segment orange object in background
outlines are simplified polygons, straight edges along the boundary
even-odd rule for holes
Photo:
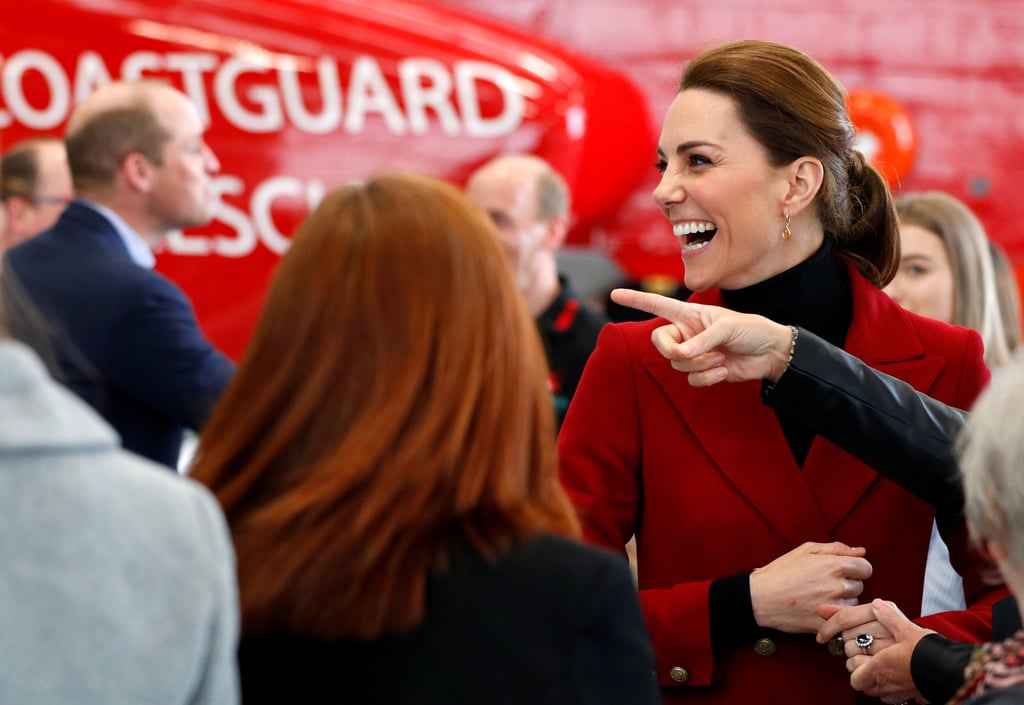
[[[858,133],[858,147],[885,177],[893,190],[898,189],[902,181],[908,174],[913,163],[916,150],[916,138],[910,115],[905,108],[892,98],[882,93],[871,91],[858,90],[850,92],[847,103],[849,113]]]

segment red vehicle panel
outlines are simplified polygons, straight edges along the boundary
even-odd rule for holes
[[[483,160],[503,150],[533,151],[551,161],[578,194],[574,207],[578,230],[588,232],[610,216],[633,191],[648,163],[653,136],[645,99],[631,82],[597,62],[491,22],[467,18],[456,12],[401,0],[310,2],[303,0],[264,0],[233,5],[205,0],[170,2],[163,0],[42,0],[13,8],[14,20],[0,25],[0,123],[6,144],[32,133],[59,133],[74,103],[96,87],[113,79],[147,77],[169,81],[190,95],[209,124],[207,140],[223,164],[216,182],[221,202],[214,223],[167,239],[158,267],[181,284],[193,298],[202,326],[218,345],[237,358],[250,334],[270,274],[297,224],[328,188],[386,170],[411,168],[460,183]]]
[[[898,190],[943,189],[969,204],[1020,270],[1024,263],[1024,201],[1015,193],[1019,166],[1024,160],[1024,0],[937,0],[923,14],[918,0],[827,0],[813,7],[761,0],[704,3],[693,0],[540,0],[511,3],[501,0],[244,0],[36,0],[6,8],[0,26],[0,129],[6,146],[31,133],[60,134],[73,103],[107,80],[145,76],[168,80],[191,95],[209,122],[208,140],[221,160],[219,213],[210,225],[169,238],[157,265],[186,289],[209,336],[236,358],[250,335],[269,277],[297,224],[328,188],[386,170],[411,168],[462,183],[472,168],[498,151],[535,151],[553,163],[566,178],[574,194],[576,225],[569,240],[610,256],[630,278],[682,277],[678,246],[650,199],[657,130],[685,58],[711,44],[751,36],[793,44],[819,59],[850,89],[850,111],[861,132],[862,144]]]

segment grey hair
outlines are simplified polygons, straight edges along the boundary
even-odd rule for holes
[[[995,371],[991,382],[976,402],[958,440],[958,448],[965,495],[965,513],[973,542],[980,546],[989,541],[998,542],[1007,550],[1009,562],[1024,571],[1024,474],[1020,471],[1024,465],[1024,417],[1020,410],[1024,392],[1024,357],[1017,355],[1005,366]]]

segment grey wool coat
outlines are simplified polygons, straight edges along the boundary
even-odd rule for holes
[[[208,490],[159,466],[120,449],[116,433],[81,400],[51,380],[34,353],[17,342],[0,340],[0,703],[106,705],[233,704],[239,702],[237,670],[238,609],[233,550],[222,513]]]

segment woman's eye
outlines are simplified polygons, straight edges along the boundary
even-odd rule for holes
[[[654,164],[654,168],[660,173],[664,173],[667,168],[667,162],[664,160],[659,160]]]
[[[924,267],[920,265],[910,265],[907,269],[907,273],[912,276],[921,276],[927,274],[928,270]]]
[[[710,159],[698,154],[693,154],[689,156],[689,162],[691,166],[702,166],[711,164]]]

